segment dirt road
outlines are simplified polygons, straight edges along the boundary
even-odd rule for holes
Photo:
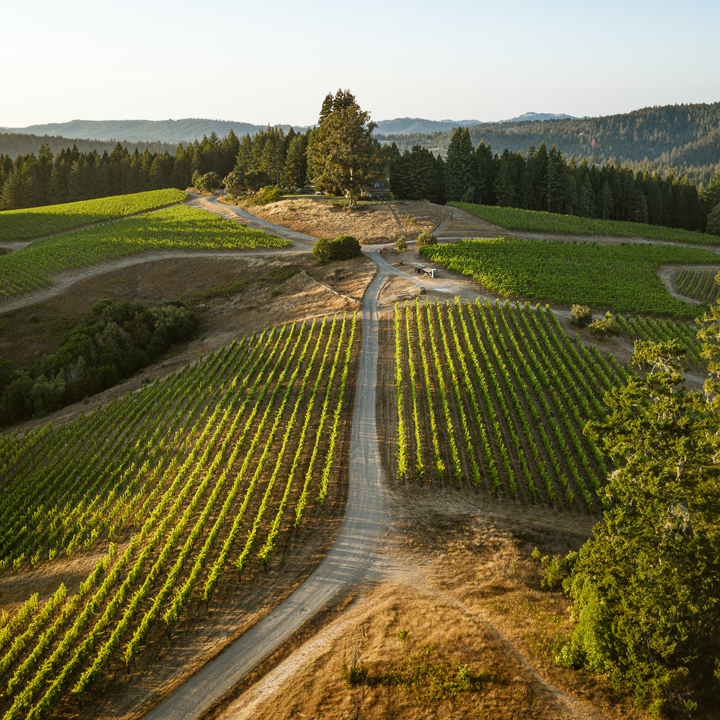
[[[366,293],[363,312],[363,339],[351,435],[349,470],[349,490],[345,518],[336,542],[319,567],[294,593],[147,715],[147,720],[188,720],[199,717],[233,688],[243,676],[259,663],[334,597],[362,577],[375,559],[378,543],[387,528],[383,491],[381,463],[377,440],[375,405],[378,346],[377,299],[382,287],[393,268],[379,258],[373,247],[367,254],[379,265],[379,272]]]
[[[212,211],[228,216],[227,213],[233,213],[241,219],[243,223],[251,226],[255,226],[259,229],[291,240],[307,248],[311,248],[317,239],[315,238],[289,229],[270,222],[252,214],[237,206],[221,205],[217,203],[218,196],[213,196],[209,198],[203,198],[205,204],[201,201],[200,205]],[[212,205],[214,207],[207,207],[205,203]]]

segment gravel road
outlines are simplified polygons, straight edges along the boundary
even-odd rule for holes
[[[383,493],[381,464],[377,440],[375,402],[378,348],[377,300],[381,288],[393,268],[380,259],[375,248],[368,248],[367,253],[378,265],[379,271],[366,293],[362,315],[362,346],[352,424],[349,466],[349,491],[345,517],[336,542],[315,572],[288,598],[162,702],[146,716],[147,720],[189,720],[197,718],[233,688],[241,678],[267,656],[336,595],[363,577],[375,558],[379,542],[387,527]]]

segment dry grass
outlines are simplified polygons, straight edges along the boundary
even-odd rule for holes
[[[471,718],[612,719],[645,717],[624,697],[615,694],[600,680],[553,666],[552,656],[570,629],[565,598],[540,589],[538,569],[529,556],[536,543],[546,552],[562,552],[581,544],[592,523],[586,516],[556,518],[552,512],[527,513],[507,502],[479,503],[467,495],[415,488],[393,494],[390,505],[395,532],[381,558],[373,583],[356,590],[355,601],[277,667],[214,716],[223,720],[299,718],[390,719]],[[447,692],[444,697],[427,697],[432,686],[418,670],[424,662],[446,679],[456,677],[458,666],[467,665],[471,674],[489,676],[467,692]],[[348,689],[343,681],[342,662],[350,665],[355,657],[367,673],[366,681]],[[391,674],[415,668],[418,687],[405,689],[387,679]],[[404,642],[397,636],[402,629],[408,632]]]
[[[361,209],[349,212],[342,204],[326,199],[313,199],[298,197],[263,206],[246,209],[264,219],[314,237],[334,238],[344,234],[356,237],[361,244],[373,244],[393,242],[402,234],[409,241],[415,239],[422,230],[432,230],[439,225],[445,216],[445,208],[429,203],[415,203],[361,204]]]

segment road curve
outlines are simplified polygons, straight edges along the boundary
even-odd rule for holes
[[[217,199],[221,196],[212,196],[204,199],[210,203],[217,206],[231,211],[247,222],[259,225],[264,230],[288,239],[312,245],[316,242],[317,238],[294,231],[266,220],[258,216],[254,215],[235,205],[218,204]]]
[[[158,705],[146,716],[146,720],[192,720],[199,717],[226,694],[252,669],[341,591],[360,579],[374,560],[380,539],[387,526],[384,504],[381,463],[377,438],[375,405],[378,347],[377,301],[379,293],[392,268],[378,259],[376,248],[371,248],[367,254],[379,265],[379,271],[366,293],[362,315],[362,345],[352,423],[349,466],[349,490],[345,517],[337,538],[328,554],[309,578],[284,601]]]

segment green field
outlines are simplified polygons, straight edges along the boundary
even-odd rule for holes
[[[394,325],[396,406],[399,418],[393,474],[398,480],[475,488],[479,492],[510,497],[522,502],[552,505],[559,510],[580,509],[596,511],[602,508],[597,493],[604,481],[609,465],[582,431],[587,420],[604,416],[602,394],[625,381],[626,371],[580,343],[571,341],[550,311],[488,303],[471,305],[456,300],[455,304],[423,303],[397,305]]]
[[[472,277],[489,290],[513,299],[534,300],[553,303],[589,305],[596,310],[609,310],[616,312],[663,315],[691,319],[700,314],[701,310],[671,296],[656,273],[661,265],[676,264],[717,264],[717,254],[707,250],[669,245],[577,243],[561,241],[540,241],[510,238],[459,240],[454,243],[424,247],[420,252],[430,260]]]
[[[26,248],[0,257],[0,300],[9,298],[51,285],[53,274],[72,269],[152,250],[209,250],[283,247],[291,242],[221,218],[216,215],[182,205],[178,205],[116,222],[38,240]]]
[[[89,224],[151,210],[182,201],[187,196],[183,191],[175,189],[165,189],[77,202],[26,209],[0,212],[0,241],[6,242],[21,241],[76,228]]]
[[[182,635],[195,627],[199,607],[218,606],[251,587],[259,567],[280,564],[286,551],[301,553],[304,544],[326,517],[325,498],[339,499],[343,464],[340,459],[352,396],[356,317],[346,315],[290,324],[244,338],[165,379],[82,417],[58,430],[47,426],[20,439],[11,435],[0,437],[0,481],[3,491],[0,507],[0,568],[15,571],[89,552],[97,558],[87,563],[87,575],[77,591],[68,592],[58,578],[46,602],[33,595],[12,617],[0,616],[0,711],[5,720],[53,716],[71,710],[98,680],[153,654],[147,650],[159,638]]]
[[[664,241],[703,245],[720,245],[720,237],[703,233],[648,224],[586,218],[574,216],[504,207],[471,204],[467,203],[452,202],[447,203],[467,211],[490,222],[509,230],[562,234],[612,236],[633,238],[637,237]]]
[[[679,272],[675,278],[674,283],[675,290],[682,295],[699,301],[705,303],[712,303],[717,301],[720,296],[720,287],[716,280],[718,273],[718,267],[703,269],[684,269]]]

